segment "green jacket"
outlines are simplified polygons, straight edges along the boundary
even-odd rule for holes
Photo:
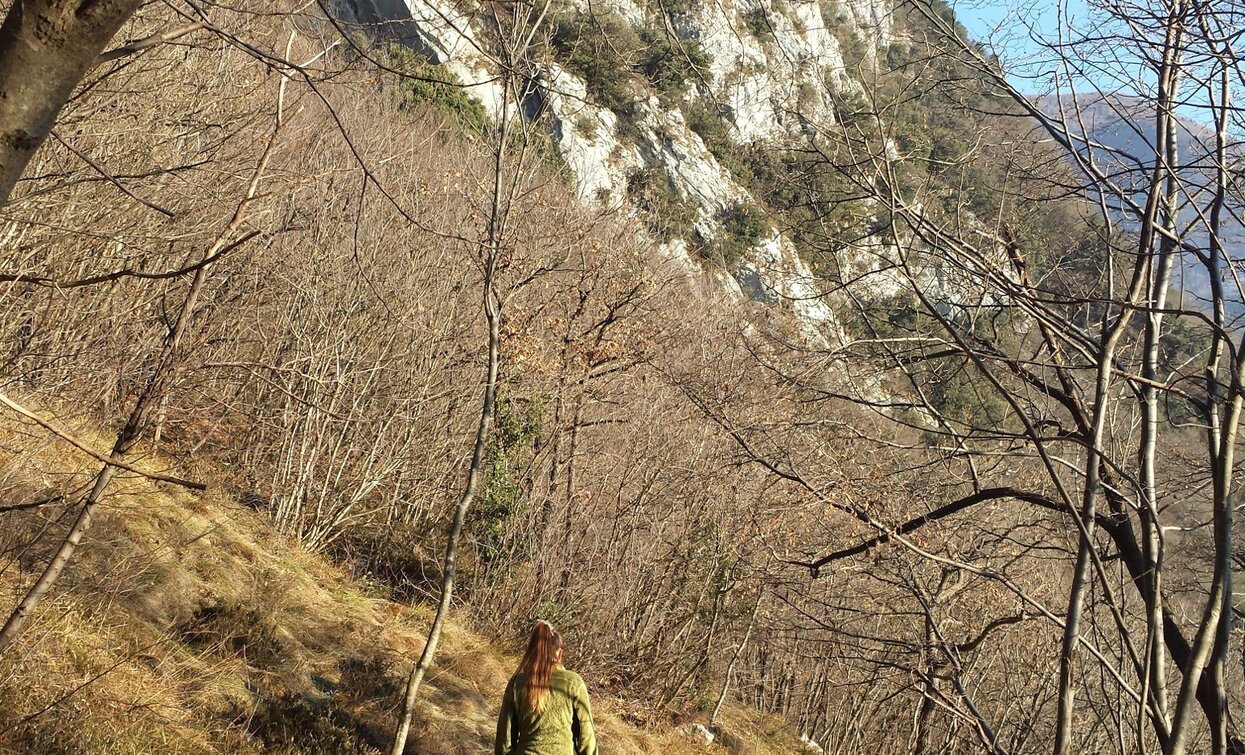
[[[498,722],[495,743],[495,755],[598,755],[598,751],[587,690],[583,680],[576,674],[558,666],[552,675],[552,688],[543,713],[535,714],[526,703],[526,680],[516,674],[507,685]]]

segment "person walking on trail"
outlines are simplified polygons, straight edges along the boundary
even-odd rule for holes
[[[563,649],[561,637],[547,621],[537,621],[532,632],[527,649],[518,669],[507,685],[498,722],[495,743],[495,755],[598,755],[598,751],[587,690],[582,677],[562,667]]]

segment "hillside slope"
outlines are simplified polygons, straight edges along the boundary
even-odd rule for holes
[[[0,663],[0,753],[365,753],[381,750],[389,739],[404,676],[422,644],[430,609],[400,604],[275,531],[266,517],[221,488],[199,494],[133,477],[120,481],[57,592],[16,647]],[[420,702],[408,752],[428,755],[490,751],[497,697],[517,659],[460,622],[451,624]],[[85,457],[7,420],[0,428],[0,481],[6,503],[33,501],[71,490],[91,472]],[[725,750],[703,746],[663,725],[645,731],[626,722],[625,704],[598,693],[595,700],[603,751],[611,753],[707,753]],[[736,752],[789,752],[799,744],[778,726],[738,713],[732,717],[741,741]],[[40,530],[59,530],[68,508],[50,504],[7,513],[4,539],[12,544]],[[0,571],[0,590],[11,605],[31,571],[43,563],[51,537],[26,548],[19,560]],[[200,469],[197,476],[215,481],[220,470]]]

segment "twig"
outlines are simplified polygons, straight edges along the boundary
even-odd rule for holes
[[[160,213],[170,218],[176,218],[176,213],[137,195],[122,183],[103,166],[88,155],[72,145],[59,135],[56,131],[52,130],[50,135],[76,156],[88,165],[125,194],[143,205]]]
[[[77,288],[109,282],[129,277],[147,280],[159,280],[179,277],[193,273],[217,260],[262,233],[258,230],[252,230],[208,256],[191,265],[181,268],[159,272],[144,272],[126,268],[108,273],[70,281],[61,281],[45,276],[0,273],[0,282],[12,282],[44,286],[62,289]]]
[[[172,41],[192,32],[205,28],[205,23],[196,22],[187,26],[139,39],[100,54],[96,59],[95,65],[98,65],[142,52],[153,47]]]

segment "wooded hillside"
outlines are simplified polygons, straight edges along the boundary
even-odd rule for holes
[[[603,712],[606,752],[1236,753],[1235,507],[1245,347],[1234,315],[1245,301],[1227,228],[1240,226],[1236,44],[1245,13],[1179,1],[1094,9],[1097,25],[1065,46],[1053,89],[1135,71],[1129,103],[1154,122],[1153,160],[1086,139],[1073,112],[1043,110],[942,3],[11,5],[0,33],[0,158],[20,179],[0,211],[0,745],[24,752],[479,752],[517,650],[535,618],[554,622]],[[90,25],[71,69],[41,68],[24,41]],[[1193,106],[1212,124],[1192,158],[1181,150],[1179,116]],[[40,78],[39,113],[6,104],[25,77]],[[1173,271],[1198,267],[1209,289],[1184,297]]]

